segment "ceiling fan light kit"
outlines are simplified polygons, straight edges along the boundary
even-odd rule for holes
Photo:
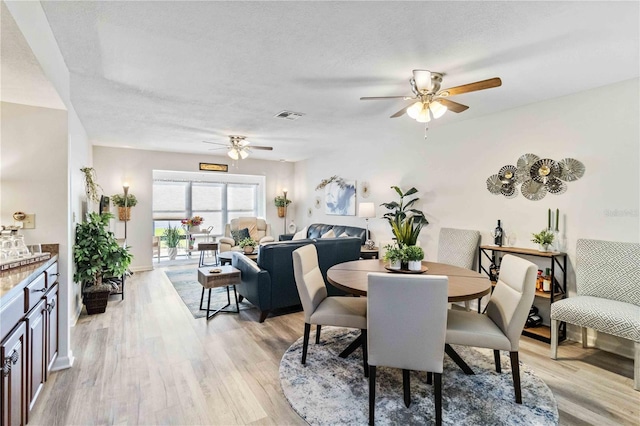
[[[249,156],[251,149],[264,150],[273,150],[273,147],[263,146],[250,146],[250,142],[246,140],[246,136],[230,135],[229,138],[229,144],[224,144],[216,142],[206,141],[202,141],[205,143],[224,146],[221,148],[214,148],[211,150],[228,149],[227,155],[234,160],[245,159]]]
[[[402,109],[391,116],[391,118],[399,117],[405,114],[417,121],[423,123],[428,123],[432,118],[437,119],[441,117],[449,110],[458,113],[468,110],[468,106],[452,101],[448,98],[455,95],[501,86],[501,80],[497,77],[485,80],[441,90],[441,85],[444,74],[427,70],[416,69],[412,71],[413,75],[410,81],[411,89],[414,96],[393,96],[371,97],[361,97],[362,100],[398,99],[415,101],[413,104]]]

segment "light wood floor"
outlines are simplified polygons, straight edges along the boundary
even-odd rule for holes
[[[299,312],[270,317],[262,324],[257,322],[257,310],[243,311],[239,314],[220,314],[210,321],[193,318],[162,271],[158,269],[150,272],[137,273],[127,281],[125,301],[113,296],[105,314],[81,317],[72,331],[72,347],[76,360],[73,368],[53,374],[30,415],[29,423],[47,425],[135,424],[146,425],[174,424],[179,425],[211,424],[220,425],[249,424],[301,425],[306,424],[290,407],[281,392],[278,374],[279,363],[284,351],[303,333],[303,314]],[[549,360],[549,345],[522,337],[520,356],[552,390],[558,402],[561,424],[573,425],[640,424],[640,393],[632,389],[633,361],[594,349],[583,350],[579,344],[565,342],[559,348],[559,361]]]

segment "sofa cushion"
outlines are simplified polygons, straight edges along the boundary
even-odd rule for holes
[[[330,230],[333,230],[336,236],[342,236],[345,234],[352,237],[357,237],[361,239],[361,245],[364,245],[366,238],[366,229],[364,228],[340,225],[335,225],[315,223],[308,226],[307,235],[308,238],[321,238],[323,234],[324,234]]]
[[[335,232],[331,229],[322,235],[321,238],[335,238],[336,236]]]
[[[551,319],[563,321],[583,327],[592,328],[601,332],[632,340],[640,343],[640,307],[630,303],[590,296],[575,296],[555,302],[551,305]]]
[[[301,230],[297,232],[293,235],[292,240],[299,240],[306,239],[307,237],[307,227],[306,227]]]

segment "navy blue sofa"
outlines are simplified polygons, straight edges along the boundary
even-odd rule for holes
[[[314,244],[317,248],[319,263],[329,295],[343,295],[344,293],[328,283],[326,277],[327,269],[336,264],[359,259],[362,241],[359,237],[344,237],[340,238],[324,238],[277,242],[260,246],[258,257],[256,262],[239,253],[233,253],[232,265],[241,271],[241,284],[236,287],[241,297],[245,298],[260,310],[260,322],[264,321],[271,310],[280,308],[301,305],[295,281],[293,267],[292,252],[303,245]]]

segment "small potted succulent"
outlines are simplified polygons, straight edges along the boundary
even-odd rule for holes
[[[535,243],[539,244],[539,251],[544,252],[549,252],[549,245],[553,243],[554,237],[554,233],[550,230],[545,229],[538,233],[533,233],[532,235],[533,237],[531,241]]]
[[[403,250],[406,261],[408,261],[408,269],[412,271],[420,271],[422,268],[422,264],[421,262],[424,258],[424,252],[422,248],[418,246],[413,245],[411,246],[406,246]]]
[[[396,245],[390,245],[390,244],[383,247],[386,251],[384,257],[385,261],[389,262],[389,268],[398,270],[401,269],[402,262],[405,260],[404,250],[400,247]]]
[[[243,249],[244,253],[249,254],[253,253],[255,248],[258,244],[257,242],[250,237],[246,237],[248,238],[245,238],[239,242],[239,247]]]

